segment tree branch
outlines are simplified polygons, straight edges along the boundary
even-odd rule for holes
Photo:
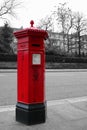
[[[14,9],[20,5],[20,3],[16,3],[16,0],[5,0],[1,6],[0,9],[0,17],[2,17],[7,14],[11,15],[12,16],[16,15],[15,14]]]

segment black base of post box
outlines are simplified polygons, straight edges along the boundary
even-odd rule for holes
[[[47,114],[46,110],[47,112],[46,107],[46,103],[31,104],[27,104],[29,105],[21,103],[17,103],[16,108],[16,121],[29,125],[39,124],[40,123],[44,123],[46,120],[46,112]]]

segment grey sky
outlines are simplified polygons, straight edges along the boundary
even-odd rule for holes
[[[16,11],[17,17],[16,19],[8,17],[10,22],[9,22],[11,26],[18,27],[19,27],[23,26],[25,28],[30,26],[29,23],[32,18],[34,20],[36,24],[35,25],[39,22],[40,19],[45,17],[45,16],[50,14],[52,10],[53,11],[54,10],[54,6],[56,6],[59,4],[57,3],[62,3],[67,2],[69,7],[74,11],[77,11],[82,12],[87,18],[87,2],[86,2],[87,0],[22,0],[22,3],[21,8],[17,9]],[[2,20],[0,20],[0,24],[2,27],[3,23]],[[0,3],[4,2],[2,1],[4,0],[0,0]]]

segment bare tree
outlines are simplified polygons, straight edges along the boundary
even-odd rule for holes
[[[46,17],[41,19],[37,26],[38,28],[43,29],[47,31],[52,31],[53,24],[52,20],[52,16],[46,16]]]
[[[66,3],[62,4],[61,3],[57,6],[57,10],[55,11],[56,17],[57,22],[60,27],[61,27],[62,31],[61,30],[63,37],[64,50],[65,50],[65,46],[67,43],[67,50],[69,53],[69,35],[70,31],[73,26],[73,23],[74,17],[73,17],[71,9],[69,9],[69,6],[68,8]]]
[[[71,45],[70,41],[70,37],[72,32],[71,29],[73,28],[74,24],[74,17],[72,12],[71,9],[68,13],[68,17],[66,21],[66,25],[65,28],[66,32],[64,33],[66,33],[67,45],[67,51],[69,54],[70,49],[70,45]]]
[[[15,16],[15,9],[17,9],[17,7],[21,4],[20,2],[19,4],[17,0],[7,0],[3,1],[3,2],[0,7],[0,18],[2,19],[6,19],[6,15]]]
[[[15,9],[19,8],[21,6],[18,6],[22,4],[20,3],[16,0],[3,0],[3,1],[0,6],[0,19],[3,19],[1,20],[5,19],[7,22],[8,20],[7,16],[9,16],[7,15],[15,17],[16,16],[15,11]],[[3,50],[3,53],[8,51],[9,53],[10,45],[10,41],[8,41],[8,42],[5,40],[7,39],[8,40],[10,36],[7,38],[8,33],[10,33],[9,36],[10,34],[13,35],[13,32],[8,30],[12,30],[8,28],[7,27],[8,31],[4,33],[6,34],[4,35],[5,34],[1,32],[5,32],[1,30],[5,30],[0,28],[0,51]],[[8,44],[8,48],[7,46]],[[11,37],[12,39],[12,36]],[[7,42],[7,45],[6,43]]]
[[[81,40],[81,36],[84,34],[86,34],[87,28],[87,21],[81,13],[77,12],[78,13],[75,13],[74,28],[76,30],[75,34],[76,33],[77,40],[78,46],[78,53],[80,57],[81,55],[81,49],[83,45],[83,42]]]
[[[51,36],[50,36],[53,30],[53,24],[52,15],[48,16],[48,14],[46,17],[41,19],[37,26],[37,28],[43,29],[49,32],[48,33],[49,36],[46,43],[45,48],[46,46],[46,51],[53,51],[53,44],[55,40],[50,39]]]

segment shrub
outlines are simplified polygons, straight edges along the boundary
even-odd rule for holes
[[[46,62],[52,62],[65,63],[87,63],[87,58],[85,57],[66,57],[58,55],[46,55]]]
[[[2,53],[4,54],[0,54],[0,61],[4,61],[8,62],[9,61],[14,62],[15,61],[16,63],[17,59],[17,55],[13,54],[12,55],[6,54]]]

